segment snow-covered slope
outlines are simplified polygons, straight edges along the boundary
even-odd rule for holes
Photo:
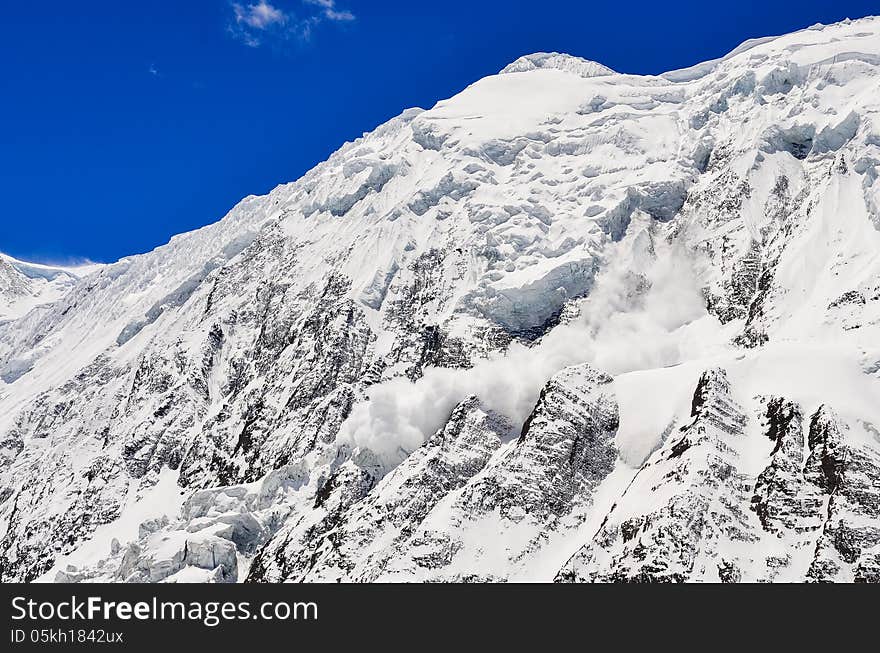
[[[75,266],[51,266],[21,261],[0,253],[0,320],[6,320],[20,317],[35,307],[54,302],[75,285],[76,281],[100,269],[100,264],[91,264]]]
[[[3,579],[191,581],[372,580],[880,580],[880,19],[869,18],[748,42],[725,58],[655,77],[619,74],[593,62],[554,53],[527,56],[427,111],[412,109],[340,150],[301,179],[240,203],[220,222],[88,275],[57,300],[0,327],[0,575]]]

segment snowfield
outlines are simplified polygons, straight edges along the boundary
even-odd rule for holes
[[[880,18],[865,18],[747,42],[724,58],[656,76],[627,75],[567,54],[541,53],[523,57],[429,110],[411,109],[344,147],[297,181],[242,201],[218,223],[177,237],[153,252],[86,269],[51,268],[0,257],[0,580],[65,582],[506,581],[613,582],[880,581]]]

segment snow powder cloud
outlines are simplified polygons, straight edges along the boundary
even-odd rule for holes
[[[685,256],[671,252],[665,256],[653,258],[641,278],[631,273],[632,261],[627,256],[614,257],[583,304],[578,318],[551,331],[536,346],[528,347],[514,342],[504,355],[488,359],[468,369],[429,368],[416,383],[400,378],[370,387],[368,400],[356,406],[342,428],[338,439],[340,443],[372,450],[388,468],[393,467],[441,427],[455,406],[471,394],[477,395],[487,407],[507,416],[519,424],[524,421],[536,403],[540,390],[555,373],[568,366],[588,362],[601,370],[614,375],[629,371],[673,365],[681,361],[689,344],[688,325],[708,316],[693,267]]]

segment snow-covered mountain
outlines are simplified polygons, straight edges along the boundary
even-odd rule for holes
[[[880,18],[866,18],[745,43],[725,58],[657,76],[622,75],[596,63],[556,53],[529,55],[427,111],[411,109],[337,152],[298,181],[242,202],[218,223],[174,238],[165,247],[106,266],[75,282],[65,295],[0,326],[0,580],[233,581],[515,580],[568,581],[880,581],[880,87]]]
[[[0,321],[12,319],[22,316],[37,306],[53,302],[59,299],[74,286],[77,280],[101,268],[100,264],[86,264],[75,266],[52,266],[25,262],[0,253]]]

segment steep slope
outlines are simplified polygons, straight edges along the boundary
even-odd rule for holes
[[[410,110],[340,150],[298,181],[243,201],[220,222],[104,268],[76,283],[64,296],[0,327],[0,578],[23,580],[277,581],[282,580],[877,580],[880,400],[880,94],[880,19],[869,18],[746,43],[724,59],[655,77],[618,74],[598,64],[554,53],[527,56],[428,111]]]
[[[51,266],[24,262],[0,253],[0,321],[18,318],[35,307],[56,301],[74,286],[78,280],[100,269],[100,264],[88,264],[77,266]]]
[[[560,570],[557,581],[639,582],[706,581],[715,582],[820,581],[877,582],[877,547],[880,542],[880,522],[877,509],[880,498],[880,460],[875,447],[847,439],[841,432],[847,428],[826,405],[821,405],[807,422],[809,434],[804,440],[804,419],[800,406],[777,396],[769,399],[760,415],[765,421],[750,420],[732,396],[730,383],[722,369],[710,369],[702,376],[693,396],[692,421],[648,460],[607,515],[598,531]],[[768,464],[756,477],[752,469],[756,451],[773,443]],[[763,426],[764,433],[748,433],[748,424]]]
[[[581,365],[554,376],[543,390],[539,402],[518,436],[509,421],[483,409],[475,397],[465,400],[453,412],[446,426],[380,481],[370,493],[320,529],[292,539],[283,530],[259,555],[249,576],[250,580],[454,580],[501,580],[542,548],[546,534],[554,531],[589,498],[592,490],[613,469],[616,452],[609,440],[616,427],[616,405],[606,388],[612,379]]]

